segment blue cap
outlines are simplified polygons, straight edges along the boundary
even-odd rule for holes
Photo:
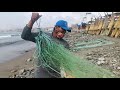
[[[71,32],[71,30],[68,26],[68,25],[67,21],[61,20],[59,20],[56,24],[55,26],[59,26],[65,30],[69,32]]]

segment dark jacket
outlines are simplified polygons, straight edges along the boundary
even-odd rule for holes
[[[30,41],[35,42],[35,38],[38,34],[38,32],[35,33],[31,32],[31,28],[30,28],[26,25],[23,30],[21,37],[22,39]],[[67,43],[68,42],[63,39],[58,39],[53,37],[51,33],[45,33],[51,37],[51,39],[53,39],[56,43],[64,45],[65,48],[69,49],[69,44]]]
[[[36,43],[35,38],[38,34],[38,32],[35,33],[31,32],[31,28],[30,28],[26,25],[23,30],[22,35],[21,33],[21,38],[25,40],[31,41],[35,43],[35,41]],[[36,73],[35,76],[35,78],[55,78],[55,77],[49,74],[44,68],[40,67],[38,67],[35,73]],[[51,33],[45,33],[51,37],[51,39],[53,39],[56,43],[61,44],[66,48],[69,49],[69,44],[67,43],[68,42],[63,39],[58,39],[53,37]],[[56,73],[53,74],[59,77],[61,76]]]

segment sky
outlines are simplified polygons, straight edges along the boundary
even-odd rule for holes
[[[99,16],[98,12],[92,12],[91,14],[86,15],[87,12],[37,12],[42,15],[41,20],[40,18],[37,22],[39,23],[40,20],[40,26],[43,27],[53,27],[58,20],[65,20],[67,21],[69,26],[72,24],[81,23],[83,21],[83,17],[86,17],[87,15],[87,19],[84,19],[84,21],[89,21],[92,16]],[[24,28],[24,27],[29,21],[31,17],[32,12],[0,12],[0,30],[7,30],[11,29]],[[104,14],[103,12],[99,12],[101,15],[105,15]],[[36,22],[33,27],[37,27],[37,26]]]

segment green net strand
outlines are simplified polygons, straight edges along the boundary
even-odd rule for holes
[[[58,44],[51,39],[50,36],[49,36],[40,30],[39,35],[35,38],[36,40],[36,50],[34,54],[34,58],[38,60],[36,61],[41,63],[37,63],[37,66],[40,66],[44,68],[49,72],[51,70],[52,70],[57,73],[61,75],[60,70],[61,67],[65,69],[64,70],[67,74],[72,76],[76,78],[113,78],[116,76],[114,75],[113,74],[113,73],[106,69],[104,69],[86,60],[82,59],[78,56],[66,49],[63,45],[59,44]]]

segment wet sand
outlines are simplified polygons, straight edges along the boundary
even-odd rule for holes
[[[11,39],[9,44],[6,44],[2,46],[0,46],[0,78],[7,78],[11,75],[11,71],[16,70],[18,70],[22,68],[27,68],[32,66],[30,65],[32,65],[34,64],[30,62],[26,62],[26,60],[32,57],[35,49],[35,43],[34,43],[30,41],[20,40],[16,42],[16,40],[14,43],[14,40],[11,44]]]
[[[0,47],[0,63],[2,63],[13,59],[24,54],[26,52],[32,49],[33,48],[35,48],[35,43],[29,41],[21,40],[22,41],[15,42],[9,45],[5,45]]]
[[[0,63],[0,78],[9,78],[9,77],[12,73],[12,71],[18,70],[24,68],[29,68],[33,66],[33,64],[34,63],[25,61],[28,60],[30,57],[31,59],[35,49],[31,49],[33,50],[30,50],[24,54],[17,57],[11,60],[7,61],[3,63]]]

